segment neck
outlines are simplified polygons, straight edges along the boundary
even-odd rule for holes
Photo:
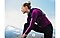
[[[28,9],[27,13],[29,13],[31,11]]]
[[[30,10],[27,11],[30,12]]]

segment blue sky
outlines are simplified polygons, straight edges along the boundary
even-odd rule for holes
[[[48,14],[48,16],[52,16],[50,15],[54,16],[55,15],[54,12],[55,7],[53,6],[55,5],[54,0],[37,0],[39,1],[35,0],[31,0],[32,6],[39,7],[40,8]],[[18,9],[19,10],[23,3],[27,1],[25,0],[6,0],[6,10],[7,8]]]
[[[22,5],[24,2],[27,2],[28,0],[6,0],[5,2],[7,3],[5,3],[6,4],[6,19],[8,19],[8,21],[7,21],[7,25],[9,25],[9,24],[14,25],[14,24],[17,21],[17,24],[16,25],[21,23],[19,21],[21,21],[23,19],[24,20],[25,17],[22,15],[21,11],[20,11],[21,9],[20,9]],[[55,12],[54,11],[55,11],[55,0],[30,0],[32,4],[32,7],[38,7],[41,8],[44,11],[44,13],[46,13],[47,16],[50,18],[50,20],[52,21],[53,25],[54,26],[55,23]],[[10,20],[16,19],[14,20],[13,24],[11,23],[12,21],[9,21]],[[11,17],[11,18],[8,18],[8,17]],[[16,17],[14,17],[15,15]],[[21,18],[21,16],[23,17]],[[8,16],[11,15],[11,16]],[[21,19],[21,20],[18,19]],[[12,11],[14,11],[12,12]],[[19,18],[17,19],[17,18]],[[14,13],[13,12],[14,12]],[[22,25],[22,24],[21,25]]]

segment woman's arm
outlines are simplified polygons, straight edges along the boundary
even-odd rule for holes
[[[33,27],[38,15],[38,11],[35,9],[34,11],[33,9],[32,16],[29,27],[27,29],[25,32],[25,34],[28,34],[31,30]]]

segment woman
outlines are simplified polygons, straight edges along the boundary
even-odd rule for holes
[[[27,13],[28,14],[27,23],[24,24],[24,28],[23,33],[21,37],[22,38],[26,38],[28,34],[31,30],[33,30],[37,32],[44,33],[44,38],[52,38],[53,30],[52,24],[51,23],[46,16],[41,10],[37,8],[32,8],[31,10],[31,5],[30,4],[32,3],[24,3],[22,7],[22,10],[23,14]]]

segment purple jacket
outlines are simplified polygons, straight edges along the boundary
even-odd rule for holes
[[[29,13],[28,15],[27,22],[28,24],[29,22],[29,26],[25,32],[25,34],[28,34],[31,30],[33,27],[35,23],[35,22],[44,28],[45,27],[51,23],[47,18],[46,16],[40,9],[36,8],[32,8]]]

